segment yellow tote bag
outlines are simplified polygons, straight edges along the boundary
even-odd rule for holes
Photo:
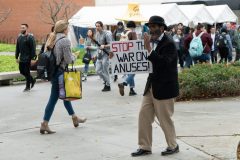
[[[61,99],[70,101],[80,99],[82,98],[82,90],[81,77],[81,73],[78,71],[65,71],[63,77],[64,82],[65,96],[62,94],[59,98]]]

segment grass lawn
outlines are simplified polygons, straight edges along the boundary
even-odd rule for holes
[[[16,63],[15,56],[11,55],[0,55],[0,72],[5,72],[16,71],[20,70],[18,68],[18,64]],[[84,49],[74,49],[71,51],[76,52],[78,52],[78,58],[75,63],[75,65],[83,65],[82,60],[83,55],[84,53]],[[13,51],[14,53],[15,49],[15,45],[1,44],[0,45],[0,52],[4,50],[5,52],[9,52]]]
[[[1,65],[0,70],[0,72],[17,71],[18,71],[18,64],[16,63],[15,56],[7,55],[0,55],[0,67]]]
[[[18,64],[16,63],[15,56],[7,55],[0,55],[0,72],[7,72],[14,71],[18,71]],[[83,63],[82,64],[82,59],[79,58],[75,63],[75,65],[82,65]]]
[[[11,44],[4,44],[0,43],[0,52],[15,52],[16,46],[17,45]]]

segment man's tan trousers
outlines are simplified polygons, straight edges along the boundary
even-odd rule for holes
[[[155,114],[165,135],[166,141],[168,145],[168,147],[173,148],[177,146],[176,140],[176,136],[174,124],[171,118],[174,112],[174,98],[163,100],[158,100],[153,97],[152,93],[152,89],[149,89],[149,90],[143,98],[142,104],[139,115],[139,121],[138,142],[140,149],[148,150],[151,151],[152,143],[152,124],[154,121]]]

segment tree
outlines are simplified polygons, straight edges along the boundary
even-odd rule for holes
[[[54,25],[57,21],[61,19],[66,19],[67,21],[78,8],[77,5],[73,3],[69,0],[42,0],[42,2],[40,8],[40,18],[44,23]],[[70,2],[65,2],[68,1]]]
[[[0,24],[7,19],[11,12],[11,9],[10,8],[6,8],[0,1]]]

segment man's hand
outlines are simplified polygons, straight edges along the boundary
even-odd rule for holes
[[[101,45],[100,48],[100,49],[104,49],[105,47],[105,45]]]
[[[30,61],[31,66],[33,66],[38,62],[35,60],[31,60],[31,63]]]
[[[144,35],[144,44],[146,51],[147,49],[149,53],[149,55],[152,49],[150,43],[150,38],[151,38],[149,34],[145,32]]]
[[[97,58],[97,56],[93,56],[92,59],[94,62]]]
[[[16,59],[16,63],[19,63],[19,59]]]
[[[110,60],[114,55],[113,52],[109,52],[109,56]]]

